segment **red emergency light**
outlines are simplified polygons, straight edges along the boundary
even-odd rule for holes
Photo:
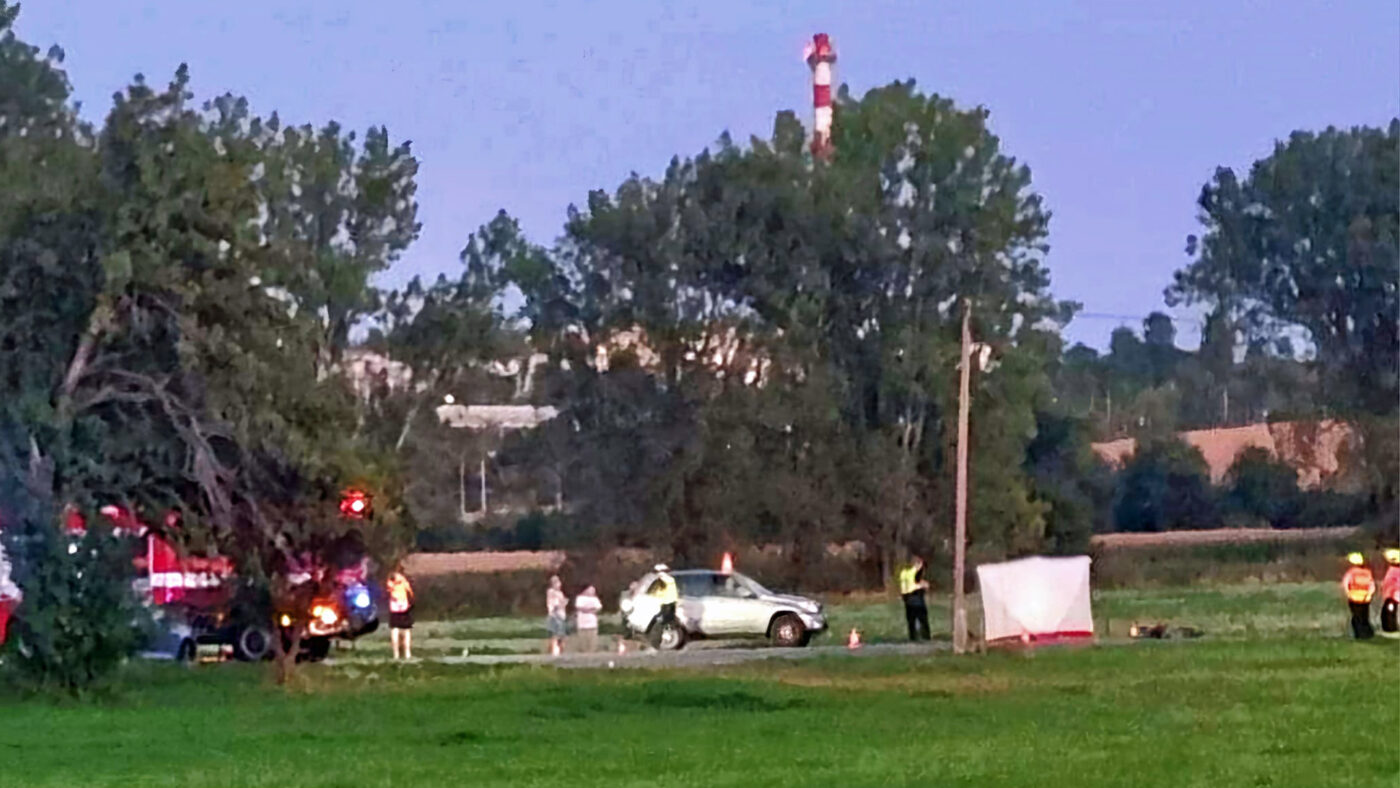
[[[355,518],[363,518],[370,510],[370,500],[367,494],[359,490],[348,490],[342,497],[339,508],[342,514]]]

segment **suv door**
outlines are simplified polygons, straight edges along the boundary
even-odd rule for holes
[[[766,632],[772,605],[758,599],[753,592],[736,580],[734,576],[716,573],[712,576],[711,605],[713,611],[711,615],[718,632],[728,635],[743,636],[763,636]]]
[[[708,634],[711,630],[706,626],[707,612],[713,605],[711,590],[712,583],[705,572],[697,573],[688,572],[675,575],[679,600],[677,608],[677,617],[687,629]]]

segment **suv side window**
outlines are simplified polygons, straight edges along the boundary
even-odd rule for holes
[[[676,577],[679,596],[695,598],[714,594],[712,576],[706,573],[681,575]]]
[[[717,574],[713,576],[714,582],[714,589],[712,593],[717,596],[743,599],[750,598],[752,595],[737,582],[733,576],[726,576]]]

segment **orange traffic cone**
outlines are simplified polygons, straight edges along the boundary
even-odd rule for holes
[[[849,632],[847,647],[852,650],[860,648],[862,644],[858,630],[853,628]]]
[[[727,575],[733,573],[733,561],[730,553],[727,552],[723,554],[721,569],[721,573]]]

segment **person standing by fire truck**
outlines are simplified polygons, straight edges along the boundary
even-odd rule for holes
[[[1387,569],[1381,583],[1382,605],[1380,618],[1382,635],[1389,637],[1400,637],[1400,622],[1397,622],[1397,610],[1400,606],[1400,549],[1391,548],[1384,551]]]
[[[389,599],[391,638],[394,659],[411,660],[411,631],[414,621],[413,613],[414,595],[410,582],[401,571],[394,571],[386,582]]]
[[[1374,577],[1370,569],[1366,566],[1364,556],[1356,551],[1347,556],[1350,567],[1343,576],[1342,587],[1348,601],[1351,612],[1351,627],[1355,639],[1368,639],[1374,636],[1374,631],[1369,620],[1369,609],[1376,590]]]

